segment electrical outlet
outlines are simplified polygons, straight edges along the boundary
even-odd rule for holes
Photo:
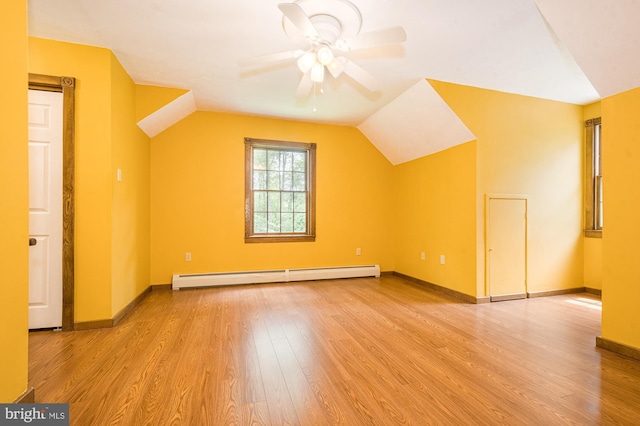
[[[356,248],[356,255],[359,256],[361,255],[361,248]]]
[[[425,257],[425,252],[421,252],[420,255],[420,259],[421,261],[425,261],[426,255]]]
[[[443,265],[445,264],[445,255],[440,255],[440,264]]]
[[[191,253],[190,252],[186,252],[185,255],[185,261],[190,262],[192,259]]]

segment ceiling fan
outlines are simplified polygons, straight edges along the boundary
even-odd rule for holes
[[[277,6],[283,12],[283,30],[301,48],[297,49],[240,60],[239,65],[243,67],[254,67],[291,60],[296,60],[302,75],[297,91],[297,96],[301,98],[308,96],[314,84],[323,84],[325,76],[325,68],[335,79],[344,73],[370,91],[378,91],[378,82],[374,76],[344,56],[354,50],[376,47],[380,45],[405,42],[406,34],[403,28],[399,26],[361,33],[362,17],[357,7],[347,0],[298,0],[292,3],[282,3]]]

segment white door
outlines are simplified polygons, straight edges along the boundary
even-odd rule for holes
[[[29,90],[29,237],[29,329],[48,328],[57,328],[62,326],[62,113],[63,93]]]
[[[489,294],[492,300],[502,300],[526,298],[526,218],[527,200],[523,198],[488,198],[488,221],[487,243],[488,277]]]

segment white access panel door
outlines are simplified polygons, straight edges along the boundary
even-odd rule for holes
[[[487,240],[488,280],[489,294],[492,300],[505,300],[522,298],[526,297],[526,252],[527,230],[526,222],[527,200],[522,198],[495,198],[489,197],[487,210],[488,220]]]
[[[63,94],[56,92],[29,90],[29,149],[29,317],[29,329],[50,328],[57,328],[62,326],[62,117]]]

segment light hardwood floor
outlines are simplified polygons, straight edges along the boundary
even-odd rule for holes
[[[595,347],[595,337],[600,335],[599,300],[588,294],[569,295],[478,305],[467,304],[392,276],[378,278],[227,287],[176,291],[166,290],[152,291],[116,328],[73,332],[31,332],[30,337],[30,385],[36,388],[36,402],[69,402],[71,425],[139,425],[360,424],[472,425],[640,424],[640,362]]]

